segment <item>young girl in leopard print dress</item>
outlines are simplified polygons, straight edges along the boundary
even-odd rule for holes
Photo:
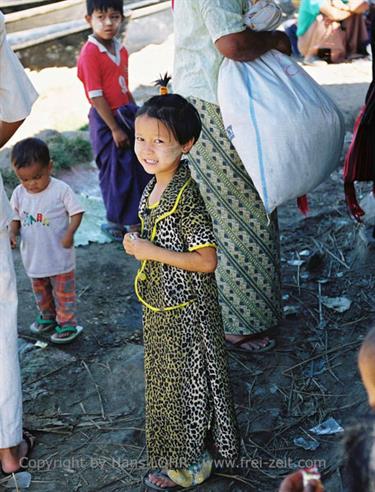
[[[203,482],[211,473],[213,452],[227,460],[230,467],[239,454],[238,434],[229,380],[223,328],[214,271],[217,263],[215,239],[211,221],[196,183],[191,177],[187,160],[182,158],[199,138],[201,123],[197,110],[186,100],[175,93],[151,97],[138,112],[135,123],[136,142],[134,151],[146,172],[155,175],[143,193],[139,210],[142,227],[141,234],[132,233],[125,235],[124,244],[126,252],[142,262],[135,280],[135,291],[143,307],[146,396],[146,437],[149,463],[155,470],[143,479],[146,485],[157,490],[174,490]]]

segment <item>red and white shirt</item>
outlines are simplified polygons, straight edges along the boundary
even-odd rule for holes
[[[128,53],[125,47],[116,39],[113,40],[116,54],[112,54],[90,34],[88,40],[82,48],[78,60],[78,77],[83,83],[86,95],[91,105],[93,98],[103,96],[112,110],[114,110],[125,104],[129,103],[128,76]]]

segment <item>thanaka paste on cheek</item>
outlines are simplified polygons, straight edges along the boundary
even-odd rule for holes
[[[92,16],[91,21],[92,28],[94,32],[98,32],[99,31],[104,30],[105,27],[109,25],[117,26],[121,23],[121,19],[113,19],[111,20],[107,17],[100,19],[94,16]]]

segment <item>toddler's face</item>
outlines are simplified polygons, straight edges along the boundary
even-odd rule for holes
[[[92,16],[86,16],[86,20],[90,25],[92,29],[95,36],[105,41],[111,40],[118,34],[123,18],[121,12],[120,12],[111,8],[105,11],[94,10]]]
[[[135,152],[139,161],[142,165],[147,173],[152,174],[174,174],[180,162],[182,154],[190,150],[191,145],[188,144],[182,145],[178,142],[172,133],[162,122],[155,118],[152,118],[146,115],[142,115],[136,118],[135,125]]]
[[[39,162],[34,162],[30,166],[21,168],[17,168],[13,166],[14,171],[19,180],[22,185],[28,192],[32,194],[39,193],[45,189],[46,189],[50,181],[50,176],[52,169],[52,162],[50,162],[47,167]]]

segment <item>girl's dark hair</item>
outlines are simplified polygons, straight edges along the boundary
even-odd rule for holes
[[[11,154],[11,162],[17,169],[22,168],[29,167],[35,163],[39,163],[44,167],[48,166],[50,159],[50,155],[48,147],[43,141],[37,138],[27,138],[18,142],[13,148]]]
[[[91,16],[94,10],[104,11],[105,12],[109,9],[111,8],[116,11],[120,12],[123,16],[123,0],[86,0],[87,11],[87,15]]]
[[[167,95],[154,96],[145,102],[141,108],[137,111],[136,116],[146,115],[161,121],[172,133],[181,146],[193,138],[195,143],[198,139],[200,135],[202,127],[201,120],[198,112],[194,106],[184,98],[177,94],[165,94]],[[155,83],[165,88],[171,78],[166,75]]]

